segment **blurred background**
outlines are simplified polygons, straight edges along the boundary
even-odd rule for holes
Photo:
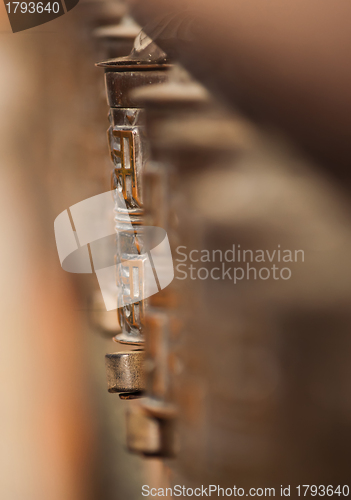
[[[100,335],[88,320],[88,289],[98,288],[95,274],[77,277],[62,271],[56,249],[53,222],[57,215],[71,205],[110,188],[109,157],[106,136],[108,107],[104,93],[103,73],[94,66],[100,56],[91,31],[100,23],[99,13],[103,11],[95,2],[82,2],[71,13],[45,25],[15,34],[11,32],[4,4],[0,9],[1,115],[1,254],[3,260],[1,286],[1,310],[3,347],[1,356],[0,479],[0,496],[4,499],[53,499],[138,498],[144,470],[140,458],[129,455],[125,447],[123,406],[107,393],[104,354],[110,349],[111,339]],[[119,20],[124,10],[122,4],[112,5],[105,12],[111,22]]]

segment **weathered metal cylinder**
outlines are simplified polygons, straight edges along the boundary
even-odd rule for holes
[[[129,351],[107,354],[105,359],[108,387],[108,391],[112,393],[132,393],[144,390],[144,376],[143,371],[144,353],[140,349],[135,351]]]
[[[176,78],[180,72],[175,71],[175,81],[137,89],[132,92],[132,98],[146,108],[146,124],[151,147],[151,160],[145,168],[144,179],[145,201],[145,218],[148,225],[163,227],[167,233],[171,248],[175,248],[179,240],[175,202],[179,188],[179,182],[176,171],[169,162],[155,161],[158,157],[157,135],[156,130],[159,123],[200,114],[211,106],[211,99],[207,92],[201,85],[183,78],[178,82]],[[151,412],[159,418],[175,415],[176,411],[172,402],[173,398],[172,380],[179,368],[175,351],[180,335],[180,323],[176,316],[180,298],[173,283],[149,299],[149,306],[145,316],[145,338],[146,360],[145,364],[146,386],[146,398],[142,404]]]

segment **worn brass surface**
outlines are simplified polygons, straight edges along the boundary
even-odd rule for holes
[[[117,237],[116,242],[116,261],[119,265],[119,271],[116,278],[121,291],[118,297],[118,316],[122,332],[113,339],[118,342],[134,345],[143,343],[144,293],[144,269],[145,254],[142,229],[143,221],[143,212],[142,174],[149,157],[148,142],[144,131],[145,123],[143,110],[128,97],[131,89],[141,86],[166,81],[168,77],[166,69],[170,66],[166,63],[159,63],[153,64],[149,61],[139,60],[129,57],[125,57],[103,62],[97,65],[105,69],[105,79],[108,103],[111,109],[109,115],[110,125],[108,136],[111,156],[114,166],[112,177],[112,188],[115,193],[115,216]],[[139,299],[136,303],[135,298]]]

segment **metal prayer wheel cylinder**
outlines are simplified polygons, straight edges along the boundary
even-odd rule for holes
[[[148,307],[145,313],[145,351],[146,357],[144,365],[146,386],[145,397],[139,403],[136,414],[127,414],[127,439],[129,450],[150,455],[150,439],[153,443],[152,454],[163,457],[175,455],[175,419],[177,410],[173,402],[172,378],[177,376],[179,366],[174,348],[179,340],[180,324],[175,315],[178,298],[171,284],[148,299]],[[147,108],[147,133],[152,135],[153,124],[162,118],[200,109],[208,104],[208,94],[201,86],[191,83],[165,83],[134,90],[131,97]],[[144,171],[144,220],[148,226],[158,226],[166,230],[172,247],[177,244],[177,226],[176,215],[172,209],[174,192],[173,190],[176,184],[174,169],[159,162],[149,161]]]
[[[176,412],[173,402],[172,379],[176,376],[179,365],[175,351],[180,337],[180,324],[176,316],[176,309],[179,304],[179,298],[173,283],[165,289],[150,298],[148,302],[149,306],[145,316],[145,339],[146,359],[145,364],[146,386],[146,398],[141,404],[160,419],[174,417]],[[206,90],[200,85],[191,81],[179,82],[180,81],[149,86],[134,90],[131,96],[146,108],[146,122],[152,150],[152,161],[157,157],[157,139],[155,135],[155,128],[160,121],[197,114],[211,106],[209,96]],[[178,178],[176,170],[167,162],[150,161],[145,169],[144,176],[145,202],[145,219],[150,226],[160,226],[167,231],[171,248],[175,248],[179,243],[176,211],[174,207],[174,201],[177,197]]]
[[[147,378],[147,394],[160,401],[167,401],[170,396],[169,349],[170,337],[169,324],[169,315],[167,311],[152,310],[146,317],[146,335],[147,357],[145,364],[145,370]]]
[[[108,386],[108,391],[112,393],[129,393],[140,392],[145,388],[143,364],[144,360],[144,351],[139,350],[107,354],[105,357],[105,361]]]
[[[118,298],[118,315],[122,330],[121,334],[115,337],[115,341],[129,344],[138,345],[143,343],[143,317],[144,311],[143,288],[143,273],[145,258],[143,251],[143,212],[142,173],[149,156],[147,139],[144,128],[144,110],[129,97],[130,91],[136,87],[143,86],[162,81],[166,81],[169,64],[163,63],[155,64],[148,61],[137,60],[130,57],[125,57],[102,62],[97,65],[104,68],[107,97],[108,104],[110,105],[108,137],[111,157],[114,167],[112,175],[112,188],[115,194],[115,217],[117,236],[117,245],[116,249],[117,263],[121,263],[120,273],[116,278],[121,291]]]

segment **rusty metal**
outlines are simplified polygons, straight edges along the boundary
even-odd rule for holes
[[[126,415],[127,447],[132,453],[139,453],[148,456],[158,456],[169,457],[173,456],[175,446],[173,441],[174,437],[173,426],[173,422],[169,420],[164,421],[156,418],[138,403],[128,407]]]
[[[145,387],[144,382],[143,364],[144,360],[144,352],[140,350],[136,350],[134,351],[128,351],[106,354],[105,359],[106,371],[107,375],[108,391],[112,393],[120,392],[123,393],[134,393],[138,391],[142,391]]]

